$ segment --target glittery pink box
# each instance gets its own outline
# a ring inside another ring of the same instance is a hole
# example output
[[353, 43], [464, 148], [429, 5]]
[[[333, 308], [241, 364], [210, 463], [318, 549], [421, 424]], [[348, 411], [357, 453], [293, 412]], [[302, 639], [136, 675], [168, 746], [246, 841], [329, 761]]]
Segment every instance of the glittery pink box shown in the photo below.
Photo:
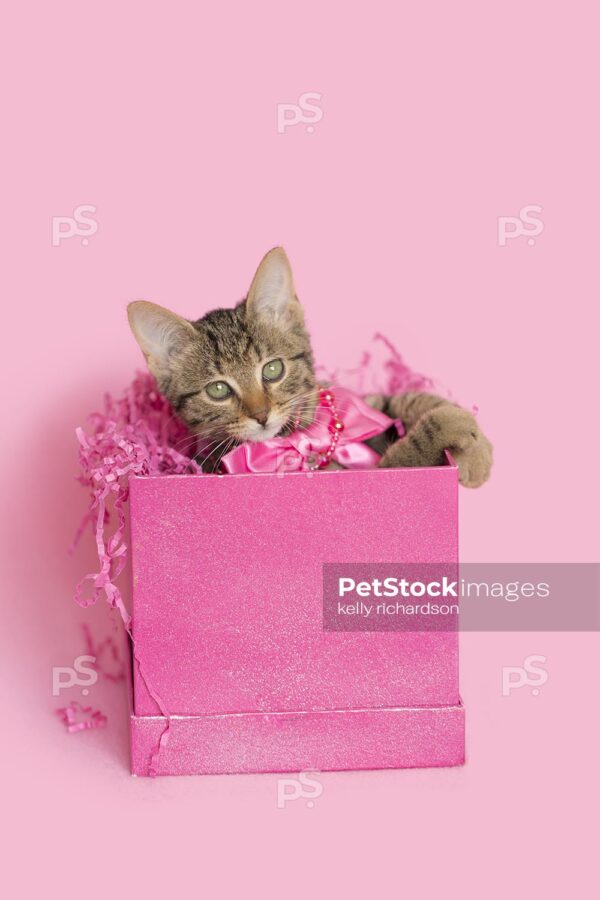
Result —
[[[134, 477], [130, 482], [134, 638], [139, 665], [134, 664], [131, 752], [133, 774], [186, 774], [305, 771], [459, 765], [464, 761], [464, 713], [458, 692], [458, 645], [456, 632], [329, 632], [322, 630], [323, 563], [451, 563], [457, 560], [457, 470], [450, 465], [431, 469], [348, 471], [254, 475]], [[155, 752], [168, 722], [153, 697], [171, 714], [168, 737]]]

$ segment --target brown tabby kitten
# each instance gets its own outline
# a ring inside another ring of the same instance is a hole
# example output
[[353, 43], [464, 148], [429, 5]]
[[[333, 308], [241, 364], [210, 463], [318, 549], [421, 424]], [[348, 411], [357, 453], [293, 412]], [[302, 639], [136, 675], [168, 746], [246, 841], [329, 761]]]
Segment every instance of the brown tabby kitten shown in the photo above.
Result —
[[[264, 257], [256, 273], [246, 299], [232, 309], [216, 309], [193, 323], [155, 304], [140, 300], [128, 306], [129, 323], [162, 393], [167, 397], [178, 415], [206, 443], [202, 462], [205, 470], [215, 470], [224, 454], [243, 441], [263, 441], [312, 423], [318, 395], [311, 344], [304, 323], [303, 312], [295, 293], [290, 265], [283, 248], [274, 248]], [[461, 484], [476, 488], [488, 478], [492, 460], [492, 447], [469, 412], [437, 396], [424, 393], [410, 393], [389, 397], [374, 395], [366, 398], [369, 404], [403, 421], [407, 436], [397, 441], [383, 434], [369, 442], [381, 455], [380, 467], [434, 466], [443, 463], [445, 449], [450, 450], [458, 466]]]

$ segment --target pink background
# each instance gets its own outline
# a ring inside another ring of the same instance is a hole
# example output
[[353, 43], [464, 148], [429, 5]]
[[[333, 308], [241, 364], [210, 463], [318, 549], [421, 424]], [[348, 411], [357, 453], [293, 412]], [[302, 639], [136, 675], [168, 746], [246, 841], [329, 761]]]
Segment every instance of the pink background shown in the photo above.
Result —
[[[79, 623], [89, 618], [72, 606], [72, 584], [94, 562], [91, 540], [71, 559], [65, 553], [86, 501], [77, 484], [74, 431], [108, 388], [119, 392], [141, 361], [123, 312], [130, 298], [153, 299], [191, 317], [241, 298], [264, 251], [282, 242], [290, 254], [320, 360], [330, 365], [352, 365], [376, 329], [392, 337], [410, 362], [481, 408], [481, 421], [497, 447], [493, 481], [478, 492], [461, 493], [461, 551], [463, 561], [590, 561], [597, 559], [596, 394], [598, 251], [597, 9], [593, 3], [318, 3], [254, 2], [250, 4], [22, 2], [5, 14], [2, 31], [3, 123], [3, 387], [7, 421], [2, 445], [3, 497], [3, 811], [10, 830], [8, 857], [19, 885], [49, 896], [110, 896], [129, 890], [180, 894], [185, 884], [200, 896], [286, 896], [436, 896], [447, 888], [473, 897], [592, 896], [597, 792], [597, 635], [502, 634], [462, 636], [462, 692], [468, 713], [468, 764], [463, 770], [322, 774], [323, 793], [311, 808], [302, 799], [277, 809], [277, 776], [144, 780], [129, 777], [123, 690], [104, 681], [87, 698], [110, 714], [106, 730], [67, 736], [51, 710], [79, 694], [76, 688], [51, 697], [52, 668], [84, 652]], [[501, 666], [520, 665], [529, 654], [545, 655], [549, 678], [536, 697], [527, 687], [502, 697]], [[310, 134], [302, 123], [278, 134], [276, 106], [309, 91], [320, 92], [323, 117]], [[85, 247], [78, 236], [51, 246], [51, 220], [83, 204], [95, 205], [98, 230]], [[529, 204], [542, 206], [543, 230], [531, 247], [524, 236], [498, 246], [498, 216], [515, 216]], [[104, 609], [90, 618], [99, 637], [111, 631]]]

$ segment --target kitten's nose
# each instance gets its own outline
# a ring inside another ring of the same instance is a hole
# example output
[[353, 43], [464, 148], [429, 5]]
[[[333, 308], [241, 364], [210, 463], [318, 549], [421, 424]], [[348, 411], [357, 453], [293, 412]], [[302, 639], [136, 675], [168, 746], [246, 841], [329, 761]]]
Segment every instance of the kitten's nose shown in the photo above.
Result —
[[250, 416], [255, 419], [261, 426], [265, 426], [268, 420], [269, 415], [269, 411], [265, 409], [254, 411]]
[[243, 397], [243, 403], [244, 411], [248, 417], [253, 419], [264, 427], [267, 423], [270, 411], [270, 404], [268, 399], [263, 392], [258, 391]]

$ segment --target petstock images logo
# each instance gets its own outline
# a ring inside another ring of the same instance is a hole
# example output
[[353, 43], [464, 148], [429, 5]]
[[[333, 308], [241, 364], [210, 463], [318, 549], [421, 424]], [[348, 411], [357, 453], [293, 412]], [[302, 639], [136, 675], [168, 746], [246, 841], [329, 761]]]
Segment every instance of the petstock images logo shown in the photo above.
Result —
[[536, 563], [451, 564], [432, 563], [328, 563], [323, 565], [323, 626], [326, 631], [551, 631], [600, 631], [600, 564]]

